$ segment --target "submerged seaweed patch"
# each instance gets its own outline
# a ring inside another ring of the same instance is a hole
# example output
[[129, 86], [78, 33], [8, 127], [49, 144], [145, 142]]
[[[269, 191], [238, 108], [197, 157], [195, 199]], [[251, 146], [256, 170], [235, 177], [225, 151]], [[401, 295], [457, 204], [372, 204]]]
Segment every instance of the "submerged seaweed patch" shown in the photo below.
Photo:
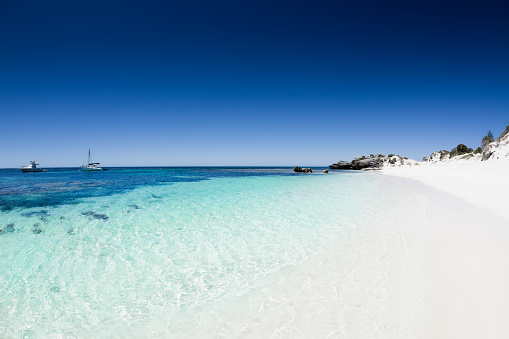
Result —
[[92, 218], [105, 221], [109, 219], [109, 217], [107, 215], [103, 214], [99, 214], [95, 212], [91, 211], [87, 211], [89, 212], [83, 212], [82, 215], [92, 217]]
[[11, 223], [7, 225], [5, 229], [0, 229], [0, 235], [8, 233], [13, 233], [15, 230], [14, 223]]
[[54, 286], [50, 288], [50, 292], [56, 293], [60, 292], [60, 287], [56, 286]]
[[[82, 198], [106, 197], [127, 192], [140, 187], [167, 185], [173, 183], [198, 182], [216, 178], [233, 177], [294, 175], [293, 173], [284, 169], [234, 168], [131, 168], [115, 169], [106, 175], [80, 175], [75, 168], [66, 168], [62, 169], [54, 169], [44, 175], [44, 181], [40, 175], [33, 176], [24, 174], [20, 171], [0, 170], [0, 211], [10, 211], [14, 209], [43, 208], [80, 203]], [[163, 198], [155, 194], [151, 197], [158, 199]], [[45, 215], [35, 215], [43, 218]]]
[[21, 216], [26, 217], [38, 217], [42, 220], [46, 220], [46, 218], [49, 214], [48, 211], [44, 210], [40, 210], [42, 211], [37, 211], [31, 212], [21, 213]]
[[37, 234], [39, 234], [43, 232], [44, 231], [40, 228], [40, 224], [38, 223], [37, 223], [33, 225], [32, 233]]
[[131, 205], [127, 205], [130, 207], [134, 209], [141, 209], [141, 207], [137, 206], [139, 205], [133, 204]]

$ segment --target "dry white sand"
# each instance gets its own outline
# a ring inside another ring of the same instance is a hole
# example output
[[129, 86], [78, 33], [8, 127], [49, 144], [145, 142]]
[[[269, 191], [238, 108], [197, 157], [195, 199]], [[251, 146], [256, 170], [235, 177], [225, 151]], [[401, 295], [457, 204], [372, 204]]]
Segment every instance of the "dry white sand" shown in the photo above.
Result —
[[482, 162], [470, 162], [466, 161], [431, 164], [423, 164], [413, 167], [388, 168], [381, 170], [383, 174], [396, 176], [428, 200], [426, 216], [429, 222], [432, 242], [429, 249], [434, 263], [431, 273], [431, 303], [430, 315], [427, 321], [427, 337], [442, 338], [509, 338], [509, 160]]
[[435, 188], [467, 201], [473, 204], [484, 208], [508, 220], [509, 220], [509, 159], [499, 159], [501, 160], [477, 161], [458, 161], [431, 163], [422, 163], [418, 166], [406, 166], [390, 168], [384, 168], [381, 172], [383, 173], [417, 180]]

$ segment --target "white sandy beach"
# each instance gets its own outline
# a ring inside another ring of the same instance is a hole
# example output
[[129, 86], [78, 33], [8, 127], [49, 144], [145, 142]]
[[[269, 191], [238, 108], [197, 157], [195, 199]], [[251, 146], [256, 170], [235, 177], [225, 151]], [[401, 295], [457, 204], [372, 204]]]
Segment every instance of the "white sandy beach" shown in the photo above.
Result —
[[380, 173], [398, 177], [426, 199], [428, 203], [426, 214], [430, 227], [431, 246], [430, 251], [435, 266], [431, 271], [431, 304], [428, 333], [437, 338], [509, 338], [509, 327], [507, 326], [509, 298], [509, 266], [506, 261], [509, 256], [509, 209], [508, 205], [509, 179], [509, 161], [501, 159], [486, 161], [456, 161], [433, 163], [422, 163], [418, 166], [406, 166], [391, 168], [384, 168]]

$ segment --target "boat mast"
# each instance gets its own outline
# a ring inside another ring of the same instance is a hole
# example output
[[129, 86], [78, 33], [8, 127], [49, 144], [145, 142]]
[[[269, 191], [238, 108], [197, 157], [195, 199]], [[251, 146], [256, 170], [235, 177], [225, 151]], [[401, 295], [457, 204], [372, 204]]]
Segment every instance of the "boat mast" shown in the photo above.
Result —
[[90, 165], [90, 150], [89, 148], [88, 157], [88, 165]]

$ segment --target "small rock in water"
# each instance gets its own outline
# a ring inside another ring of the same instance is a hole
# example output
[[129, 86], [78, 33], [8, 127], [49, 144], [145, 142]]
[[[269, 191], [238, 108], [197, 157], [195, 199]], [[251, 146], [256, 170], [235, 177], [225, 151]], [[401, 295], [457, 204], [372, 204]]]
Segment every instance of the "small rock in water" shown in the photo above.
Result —
[[307, 173], [313, 173], [312, 169], [310, 168], [302, 168], [298, 166], [297, 165], [294, 169], [294, 172]]
[[141, 209], [141, 207], [137, 206], [139, 205], [133, 204], [128, 206], [131, 207], [135, 209]]
[[160, 199], [163, 197], [153, 194], [151, 194], [153, 198]]

